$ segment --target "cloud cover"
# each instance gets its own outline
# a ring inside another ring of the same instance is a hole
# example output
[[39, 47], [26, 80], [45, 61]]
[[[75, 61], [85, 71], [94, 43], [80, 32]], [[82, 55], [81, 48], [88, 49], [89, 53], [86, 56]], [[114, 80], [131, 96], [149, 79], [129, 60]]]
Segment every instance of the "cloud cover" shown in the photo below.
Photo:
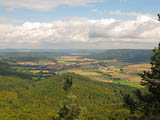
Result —
[[7, 6], [11, 7], [24, 8], [38, 10], [50, 10], [57, 7], [58, 6], [62, 5], [75, 6], [83, 6], [88, 4], [90, 3], [101, 2], [104, 0], [0, 0], [0, 6]]
[[90, 20], [83, 18], [73, 18], [69, 20], [63, 20], [55, 21], [48, 23], [35, 23], [27, 22], [22, 25], [15, 26], [7, 24], [0, 24], [0, 47], [3, 48], [110, 48], [114, 47], [119, 48], [127, 48], [132, 46], [132, 48], [146, 48], [141, 45], [149, 44], [145, 47], [151, 46], [150, 47], [154, 44], [159, 42], [160, 34], [160, 24], [158, 21], [146, 16], [138, 16], [136, 20], [117, 20], [112, 18], [110, 19]]

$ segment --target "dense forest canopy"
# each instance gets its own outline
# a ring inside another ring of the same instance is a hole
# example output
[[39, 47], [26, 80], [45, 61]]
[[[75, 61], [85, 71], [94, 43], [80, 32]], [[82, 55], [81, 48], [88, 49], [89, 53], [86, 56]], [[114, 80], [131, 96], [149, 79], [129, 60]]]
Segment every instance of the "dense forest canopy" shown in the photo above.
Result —
[[9, 64], [2, 61], [0, 61], [0, 75], [5, 76], [15, 76], [19, 77], [23, 79], [30, 79], [31, 81], [32, 77], [32, 74], [31, 74], [24, 72], [20, 72], [16, 69], [12, 68]]
[[38, 120], [52, 120], [58, 118], [60, 109], [63, 104], [66, 94], [63, 90], [63, 86], [66, 78], [66, 76], [73, 78], [72, 92], [76, 97], [77, 104], [87, 111], [83, 115], [86, 120], [98, 120], [96, 119], [104, 120], [109, 119], [109, 120], [118, 118], [121, 120], [127, 118], [129, 114], [129, 111], [123, 107], [123, 96], [126, 94], [132, 94], [135, 89], [127, 86], [121, 85], [117, 85], [106, 83], [98, 82], [82, 76], [76, 74], [70, 73], [65, 73], [67, 74], [57, 75], [51, 78], [43, 80], [36, 82], [29, 82], [29, 80], [23, 80], [17, 77], [8, 76], [0, 76], [0, 87], [1, 85], [0, 94], [0, 112], [1, 110], [0, 118], [4, 120], [12, 120], [16, 119], [23, 120], [29, 119]]
[[41, 52], [1, 52], [0, 55], [1, 59], [6, 61], [10, 61], [14, 62], [19, 61], [25, 62], [26, 61], [31, 61], [35, 62], [37, 61], [48, 60], [56, 62], [56, 60], [54, 58], [55, 56], [64, 55], [64, 52], [63, 54], [61, 53], [57, 53]]

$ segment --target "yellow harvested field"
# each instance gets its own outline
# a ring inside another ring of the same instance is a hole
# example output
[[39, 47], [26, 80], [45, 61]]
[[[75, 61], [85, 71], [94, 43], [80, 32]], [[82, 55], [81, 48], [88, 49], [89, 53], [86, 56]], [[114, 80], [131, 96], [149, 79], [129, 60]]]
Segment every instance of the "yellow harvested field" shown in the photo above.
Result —
[[72, 59], [64, 59], [60, 58], [62, 59], [57, 59], [57, 61], [79, 61], [79, 60], [74, 58]]
[[57, 63], [50, 61], [40, 61], [38, 62], [16, 62], [16, 64], [27, 65], [44, 65], [48, 64], [49, 65], [53, 65]]
[[39, 65], [35, 62], [16, 62], [16, 64], [27, 65]]
[[72, 70], [67, 70], [67, 72], [73, 72], [79, 74], [87, 76], [85, 75], [89, 76], [87, 75], [93, 75], [91, 76], [95, 75], [93, 76], [97, 75], [95, 76], [100, 75], [101, 75], [101, 74], [94, 72], [84, 72], [83, 70], [79, 69], [70, 69]]
[[89, 61], [96, 61], [93, 59], [85, 58], [82, 60]]
[[39, 73], [41, 71], [39, 70], [31, 70], [27, 72], [35, 73]]
[[110, 72], [114, 72], [114, 71], [101, 69], [101, 72], [106, 73]]
[[[35, 73], [39, 73], [40, 71], [41, 70], [31, 70], [27, 72]], [[46, 71], [42, 71], [44, 73], [48, 73], [50, 71], [44, 70]]]
[[127, 67], [141, 67], [146, 68], [150, 68], [152, 66], [149, 64], [138, 64], [134, 65], [130, 65]]
[[137, 76], [126, 74], [115, 72], [111, 72], [113, 73], [107, 73], [110, 75], [114, 78], [119, 78], [129, 80], [132, 82], [140, 82], [141, 81], [141, 77], [139, 76]]
[[69, 59], [76, 58], [80, 58], [76, 56], [62, 56], [60, 58]]
[[107, 82], [113, 82], [111, 80], [105, 79], [101, 73], [93, 72], [87, 72], [80, 69], [70, 69], [72, 70], [68, 70], [64, 72], [74, 72], [74, 73], [82, 75], [88, 77], [92, 79], [94, 79], [98, 81]]
[[57, 57], [56, 60], [64, 60], [64, 61], [68, 60], [72, 61], [77, 60], [79, 60], [79, 58], [74, 56], [63, 56], [61, 57]]
[[77, 63], [71, 62], [64, 62], [61, 64], [70, 65], [75, 65]]
[[135, 65], [130, 65], [126, 67], [123, 68], [124, 71], [128, 73], [133, 72], [139, 72], [146, 71], [150, 70], [151, 66], [152, 65], [146, 64], [137, 64]]
[[90, 63], [78, 63], [81, 65], [88, 65], [92, 63]]
[[61, 56], [63, 57], [58, 57], [55, 59], [59, 62], [63, 61], [66, 62], [70, 62], [74, 61], [79, 62], [87, 61], [90, 62], [98, 62], [96, 60], [92, 59], [84, 58], [80, 58], [77, 56]]
[[45, 70], [41, 72], [47, 73], [50, 71], [47, 70]]
[[41, 61], [37, 63], [40, 65], [44, 65], [48, 64], [49, 65], [53, 65], [57, 63], [50, 61]]
[[100, 62], [108, 62], [106, 63], [113, 62], [117, 62], [117, 60], [115, 59], [111, 60], [103, 60]]

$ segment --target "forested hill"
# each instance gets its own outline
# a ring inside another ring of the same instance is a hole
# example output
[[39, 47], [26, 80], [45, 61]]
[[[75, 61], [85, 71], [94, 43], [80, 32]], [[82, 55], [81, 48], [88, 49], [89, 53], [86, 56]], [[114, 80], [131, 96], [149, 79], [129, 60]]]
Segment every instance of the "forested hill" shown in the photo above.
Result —
[[[123, 98], [125, 94], [132, 94], [135, 89], [127, 86], [121, 85], [117, 85], [106, 83], [98, 82], [82, 76], [72, 73], [65, 73], [67, 74], [57, 75], [51, 78], [45, 80], [41, 80], [37, 82], [33, 82], [29, 83], [28, 80], [22, 80], [19, 78], [12, 77], [0, 76], [0, 112], [1, 110], [0, 118], [3, 120], [60, 120], [55, 118], [59, 117], [59, 112], [63, 105], [66, 94], [63, 89], [64, 83], [66, 77], [72, 78], [73, 82], [73, 87], [71, 88], [72, 96], [75, 95], [74, 99], [76, 99], [75, 104], [79, 105], [83, 111], [83, 119], [79, 119], [82, 120], [126, 120], [129, 116], [129, 110], [123, 107]], [[78, 118], [74, 120], [79, 120]]]
[[138, 63], [149, 62], [150, 58], [152, 55], [152, 50], [146, 50], [130, 49], [117, 49], [115, 50], [107, 50], [106, 52], [102, 53], [94, 54], [87, 56], [89, 58], [101, 60], [110, 59], [108, 60], [117, 59], [119, 61], [123, 62], [134, 63]]
[[54, 57], [60, 55], [65, 55], [62, 53], [57, 53], [41, 52], [0, 52], [0, 56], [2, 60], [6, 62], [6, 61], [11, 62], [18, 62], [16, 61], [25, 62], [31, 61], [33, 62], [47, 60], [56, 62], [56, 59], [55, 61]]
[[31, 80], [32, 79], [32, 75], [28, 73], [24, 72], [21, 72], [16, 69], [13, 68], [8, 64], [4, 62], [0, 61], [0, 75], [5, 76], [6, 76], [10, 77], [8, 76], [13, 77], [13, 76], [18, 77], [24, 79], [30, 79]]

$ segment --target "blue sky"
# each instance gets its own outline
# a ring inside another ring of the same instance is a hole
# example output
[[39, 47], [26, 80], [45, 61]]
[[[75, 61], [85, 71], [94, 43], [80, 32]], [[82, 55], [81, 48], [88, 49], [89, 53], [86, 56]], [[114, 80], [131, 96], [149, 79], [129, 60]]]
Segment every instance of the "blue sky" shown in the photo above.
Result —
[[[156, 33], [159, 28], [159, 25], [156, 20], [157, 18], [156, 14], [160, 12], [159, 10], [160, 0], [44, 0], [5, 0], [0, 2], [0, 28], [1, 34], [0, 40], [1, 44], [1, 48], [6, 48], [10, 47], [10, 43], [16, 44], [16, 48], [24, 47], [28, 48], [28, 46], [34, 48], [46, 48], [52, 44], [59, 44], [59, 48], [67, 46], [67, 48], [77, 48], [79, 44], [83, 44], [84, 48], [107, 48], [111, 45], [118, 49], [120, 44], [122, 46], [119, 48], [133, 48], [132, 45], [134, 42], [136, 48], [153, 48], [159, 41], [156, 36], [156, 35], [160, 33]], [[33, 40], [37, 34], [45, 34], [43, 29], [46, 29], [48, 36], [43, 36], [37, 40], [33, 41]], [[96, 46], [97, 42], [101, 42], [98, 47]], [[86, 33], [80, 30], [84, 28]], [[140, 35], [135, 31], [140, 31], [141, 33]], [[146, 35], [148, 39], [146, 41], [144, 35]], [[98, 36], [93, 38], [90, 38], [90, 36]], [[68, 25], [69, 23], [71, 27], [71, 31]], [[12, 32], [6, 28], [11, 28]], [[65, 36], [65, 34], [70, 34], [70, 36]], [[74, 42], [74, 46], [69, 44]], [[59, 28], [60, 29], [65, 32], [60, 32]], [[78, 31], [74, 34], [75, 30], [76, 29]], [[84, 24], [80, 24], [81, 20]], [[100, 29], [100, 31], [96, 31], [96, 29]], [[31, 38], [26, 37], [27, 34]], [[25, 43], [25, 47], [21, 45]], [[146, 45], [141, 46], [142, 43]], [[152, 27], [156, 25], [156, 28]], [[21, 30], [24, 33], [20, 33]], [[124, 24], [125, 22], [128, 26]], [[8, 33], [6, 37], [6, 32]], [[80, 26], [84, 26], [83, 28]], [[35, 33], [35, 35], [32, 34]]]
[[[51, 10], [43, 9], [37, 9], [32, 7], [30, 8], [26, 8], [20, 5], [12, 4], [14, 5], [7, 4], [7, 3], [3, 5], [0, 4], [0, 16], [3, 17], [7, 17], [13, 19], [20, 19], [26, 21], [35, 22], [39, 21], [40, 22], [45, 22], [62, 19], [65, 19], [76, 16], [82, 17], [86, 17], [90, 19], [97, 19], [108, 18], [112, 17], [120, 19], [131, 19], [135, 17], [122, 16], [120, 15], [112, 15], [111, 16], [110, 11], [117, 10], [119, 10], [126, 13], [128, 12], [145, 13], [143, 14], [148, 13], [154, 15], [156, 15], [159, 11], [159, 7], [160, 1], [158, 0], [127, 0], [129, 1], [122, 0], [124, 1], [116, 0], [108, 0], [100, 1], [100, 2], [97, 0], [97, 2], [96, 3], [92, 3], [92, 2], [85, 5], [75, 5], [77, 6], [66, 5], [60, 4], [55, 7], [50, 9]], [[97, 10], [97, 12], [94, 12], [94, 10]], [[32, 3], [35, 4], [39, 4], [37, 3]], [[7, 9], [11, 9], [10, 11]], [[7, 0], [10, 1], [12, 0]], [[47, 9], [47, 4], [46, 7]]]

